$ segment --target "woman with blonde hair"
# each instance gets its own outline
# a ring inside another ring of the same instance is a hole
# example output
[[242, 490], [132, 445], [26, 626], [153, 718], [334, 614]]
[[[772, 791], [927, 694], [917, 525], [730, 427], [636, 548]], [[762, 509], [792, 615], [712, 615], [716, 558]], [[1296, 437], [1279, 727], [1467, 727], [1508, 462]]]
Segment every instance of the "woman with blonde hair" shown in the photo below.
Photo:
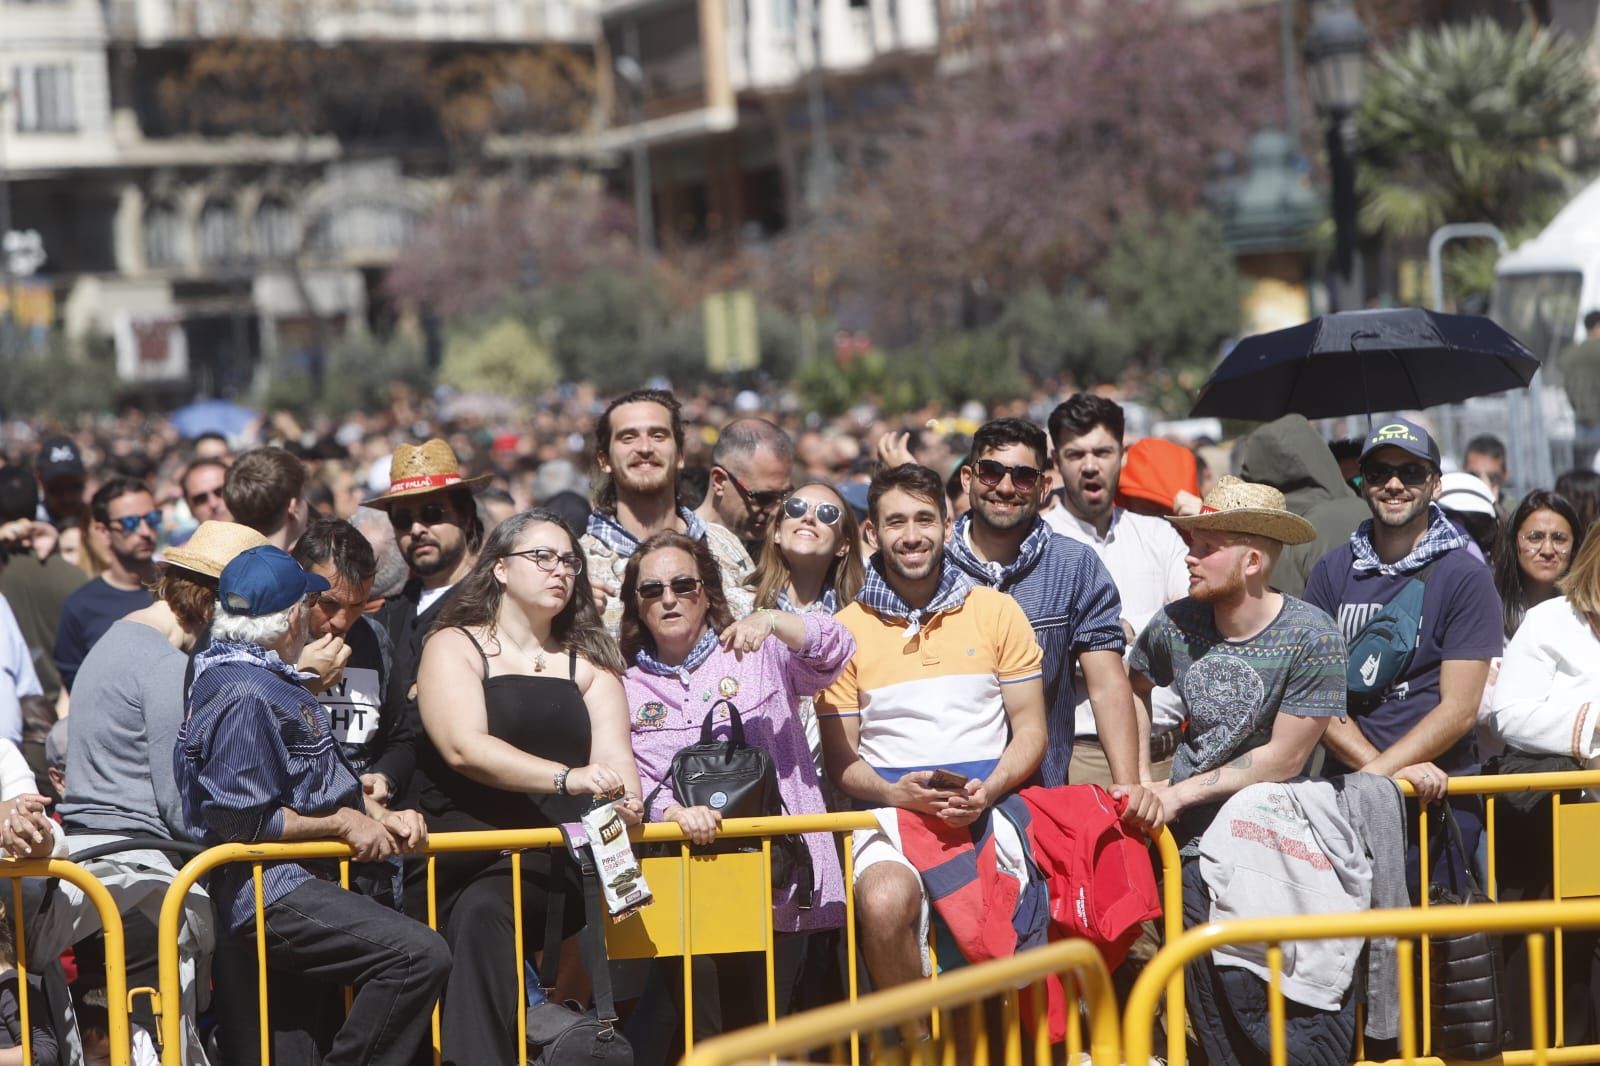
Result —
[[864, 582], [865, 574], [860, 552], [861, 534], [853, 511], [830, 484], [813, 481], [797, 488], [782, 504], [776, 521], [771, 525], [755, 569], [746, 584], [754, 591], [755, 609], [776, 609], [799, 613], [824, 612], [833, 614], [853, 600]]

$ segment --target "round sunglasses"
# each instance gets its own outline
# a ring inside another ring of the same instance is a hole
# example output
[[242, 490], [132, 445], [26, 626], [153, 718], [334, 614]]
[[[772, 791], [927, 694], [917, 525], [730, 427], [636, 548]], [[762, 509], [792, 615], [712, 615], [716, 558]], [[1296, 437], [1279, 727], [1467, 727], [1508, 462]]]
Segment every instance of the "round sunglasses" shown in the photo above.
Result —
[[796, 520], [803, 520], [808, 513], [814, 513], [817, 521], [823, 525], [831, 527], [837, 524], [841, 517], [841, 509], [836, 505], [829, 502], [813, 503], [797, 496], [791, 496], [783, 503], [783, 511], [786, 517]]

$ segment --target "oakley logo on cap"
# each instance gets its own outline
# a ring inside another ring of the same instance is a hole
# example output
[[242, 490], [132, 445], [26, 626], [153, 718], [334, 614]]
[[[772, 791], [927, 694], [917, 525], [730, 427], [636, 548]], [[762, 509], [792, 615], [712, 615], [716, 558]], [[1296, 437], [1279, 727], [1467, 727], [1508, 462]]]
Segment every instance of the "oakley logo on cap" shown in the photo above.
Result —
[[1421, 443], [1406, 425], [1395, 423], [1380, 428], [1373, 435], [1373, 441], [1403, 440], [1414, 443]]

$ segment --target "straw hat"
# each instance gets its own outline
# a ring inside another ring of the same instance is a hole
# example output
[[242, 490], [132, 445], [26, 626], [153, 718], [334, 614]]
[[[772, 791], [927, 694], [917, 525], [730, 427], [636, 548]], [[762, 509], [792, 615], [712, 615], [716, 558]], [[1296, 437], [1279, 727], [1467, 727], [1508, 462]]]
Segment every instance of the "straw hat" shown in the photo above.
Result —
[[365, 501], [364, 506], [384, 508], [393, 500], [421, 495], [452, 488], [462, 488], [476, 492], [492, 479], [491, 473], [468, 479], [462, 477], [458, 460], [448, 443], [436, 437], [419, 446], [403, 444], [397, 448], [391, 460], [389, 488], [383, 494]]
[[1167, 516], [1179, 530], [1205, 529], [1257, 535], [1289, 545], [1304, 544], [1315, 539], [1316, 531], [1312, 524], [1286, 509], [1284, 493], [1268, 485], [1246, 482], [1230, 475], [1222, 477], [1204, 497], [1202, 514], [1188, 516]]
[[184, 545], [167, 551], [164, 556], [164, 563], [216, 579], [232, 559], [245, 550], [267, 544], [267, 539], [254, 529], [237, 523], [220, 521], [205, 521]]

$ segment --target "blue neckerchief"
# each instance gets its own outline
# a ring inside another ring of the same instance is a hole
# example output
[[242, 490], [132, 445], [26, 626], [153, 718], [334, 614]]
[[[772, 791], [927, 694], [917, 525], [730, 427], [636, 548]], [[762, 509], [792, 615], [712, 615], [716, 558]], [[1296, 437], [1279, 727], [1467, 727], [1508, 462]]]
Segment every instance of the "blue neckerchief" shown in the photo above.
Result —
[[[585, 531], [623, 559], [630, 557], [639, 544], [639, 540], [618, 523], [614, 516], [596, 509], [591, 511]], [[685, 525], [686, 535], [697, 541], [704, 541], [707, 534], [706, 523], [690, 509], [679, 507], [677, 514]]]
[[255, 643], [225, 642], [215, 642], [194, 657], [194, 677], [198, 678], [208, 668], [231, 662], [246, 662], [272, 671], [297, 684], [302, 684], [317, 677], [315, 673], [298, 671], [293, 665], [284, 663], [277, 653]]
[[1381, 562], [1372, 544], [1373, 519], [1366, 519], [1350, 537], [1353, 554], [1352, 568], [1358, 572], [1375, 571], [1386, 576], [1392, 576], [1413, 573], [1450, 551], [1467, 546], [1467, 541], [1437, 504], [1429, 503], [1429, 524], [1422, 538], [1407, 556], [1392, 565]]
[[682, 663], [674, 666], [663, 663], [654, 657], [649, 647], [643, 647], [637, 652], [635, 660], [637, 666], [646, 672], [657, 676], [677, 678], [685, 688], [689, 687], [691, 674], [702, 665], [719, 646], [717, 634], [708, 628]]
[[777, 593], [777, 609], [785, 612], [798, 614], [817, 613], [836, 614], [839, 608], [837, 592], [831, 587], [823, 589], [819, 599], [804, 607], [795, 605], [785, 590]]
[[1036, 517], [1033, 527], [1021, 545], [1018, 557], [1008, 565], [983, 560], [978, 557], [970, 545], [968, 538], [972, 517], [970, 511], [960, 517], [955, 524], [953, 537], [945, 546], [946, 554], [965, 572], [986, 585], [1003, 590], [1027, 573], [1042, 556], [1054, 531], [1046, 522]]
[[883, 576], [881, 556], [875, 552], [866, 571], [866, 580], [856, 599], [876, 613], [890, 617], [907, 619], [910, 624], [903, 635], [907, 641], [919, 633], [925, 621], [942, 612], [958, 608], [964, 601], [974, 583], [959, 568], [941, 555], [939, 585], [934, 595], [923, 609], [910, 608]]

